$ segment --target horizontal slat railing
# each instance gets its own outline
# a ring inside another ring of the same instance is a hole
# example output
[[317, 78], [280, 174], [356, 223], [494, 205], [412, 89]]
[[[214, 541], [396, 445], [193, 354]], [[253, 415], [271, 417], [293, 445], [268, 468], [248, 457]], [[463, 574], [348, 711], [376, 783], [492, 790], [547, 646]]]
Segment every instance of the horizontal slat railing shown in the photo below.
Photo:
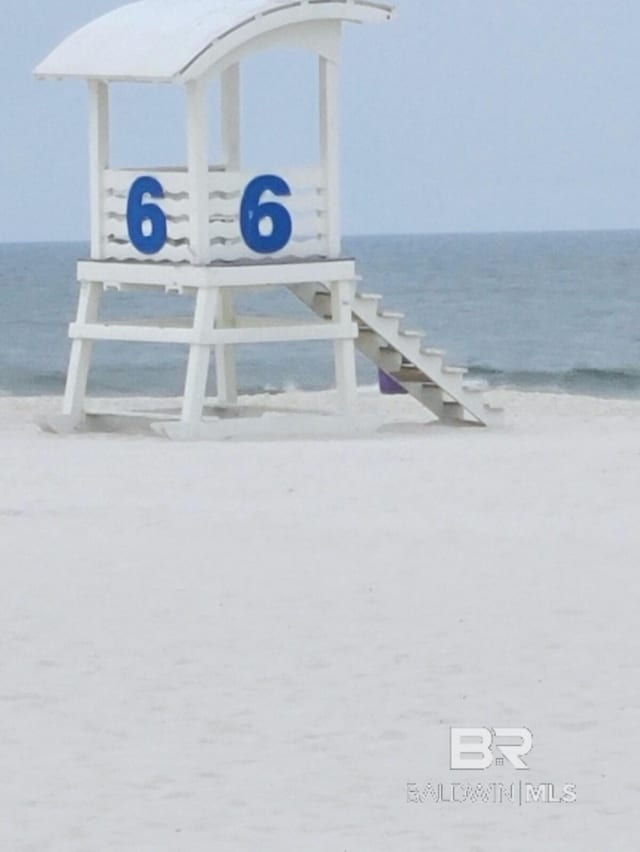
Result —
[[[189, 262], [193, 260], [190, 241], [192, 231], [188, 176], [186, 169], [113, 170], [105, 170], [103, 205], [103, 259], [126, 260]], [[326, 197], [324, 190], [322, 170], [318, 168], [290, 169], [280, 175], [291, 188], [291, 196], [277, 198], [269, 192], [262, 194], [261, 203], [276, 202], [283, 205], [291, 215], [293, 230], [291, 239], [285, 248], [268, 256], [269, 260], [324, 258], [328, 256]], [[247, 187], [256, 175], [248, 172], [225, 172], [216, 167], [209, 171], [209, 226], [210, 248], [208, 262], [235, 262], [265, 260], [265, 254], [253, 251], [246, 243], [241, 232], [240, 213], [242, 199]], [[156, 205], [163, 211], [167, 222], [167, 243], [156, 253], [150, 256], [141, 252], [131, 243], [127, 218], [128, 196], [136, 179], [142, 176], [154, 177], [163, 187], [164, 198], [145, 198], [144, 202]]]
[[[155, 261], [167, 261], [175, 263], [189, 262], [193, 258], [190, 246], [190, 215], [187, 173], [185, 169], [151, 169], [147, 170], [129, 169], [117, 170], [107, 169], [104, 176], [103, 219], [103, 246], [104, 258], [122, 261], [134, 260]], [[140, 176], [148, 176], [157, 179], [164, 191], [164, 199], [148, 198], [148, 202], [161, 208], [167, 219], [167, 242], [156, 255], [147, 255], [137, 250], [130, 240], [127, 219], [127, 209], [129, 194], [134, 183]]]

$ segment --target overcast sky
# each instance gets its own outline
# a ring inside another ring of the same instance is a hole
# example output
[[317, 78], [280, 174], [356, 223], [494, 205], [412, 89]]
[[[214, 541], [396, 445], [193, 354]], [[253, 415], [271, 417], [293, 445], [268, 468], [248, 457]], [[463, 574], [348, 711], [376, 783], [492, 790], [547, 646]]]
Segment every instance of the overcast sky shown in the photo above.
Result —
[[[346, 233], [407, 233], [618, 228], [640, 228], [640, 2], [636, 0], [398, 0], [399, 18], [390, 25], [345, 28], [343, 80], [343, 140], [344, 228]], [[35, 82], [30, 71], [64, 36], [85, 22], [121, 4], [116, 0], [0, 0], [4, 20], [0, 36], [0, 188], [0, 241], [85, 239], [88, 233], [87, 209], [86, 92], [82, 83]], [[244, 147], [247, 163], [260, 169], [314, 161], [316, 154], [315, 65], [310, 55], [268, 55], [250, 62], [244, 75]], [[181, 91], [169, 88], [120, 86], [114, 94], [114, 158], [117, 165], [181, 164], [185, 161]]]

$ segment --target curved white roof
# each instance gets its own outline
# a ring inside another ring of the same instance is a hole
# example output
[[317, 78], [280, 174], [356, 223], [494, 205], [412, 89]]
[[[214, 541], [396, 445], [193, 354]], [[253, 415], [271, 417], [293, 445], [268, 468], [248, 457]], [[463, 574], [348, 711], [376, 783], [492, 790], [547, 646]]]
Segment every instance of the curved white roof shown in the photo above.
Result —
[[263, 33], [298, 23], [329, 20], [361, 22], [389, 20], [393, 14], [393, 7], [387, 3], [374, 0], [138, 0], [96, 19], [67, 38], [35, 69], [36, 76], [43, 78], [80, 78], [158, 82], [180, 82], [190, 77], [191, 66], [211, 49], [217, 62], [227, 52]]

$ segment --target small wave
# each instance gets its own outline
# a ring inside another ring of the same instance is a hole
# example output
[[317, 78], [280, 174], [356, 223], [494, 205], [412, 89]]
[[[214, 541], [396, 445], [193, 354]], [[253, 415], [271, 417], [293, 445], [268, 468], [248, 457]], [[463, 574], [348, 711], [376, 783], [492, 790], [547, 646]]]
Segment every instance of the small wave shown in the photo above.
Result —
[[23, 368], [13, 368], [0, 370], [0, 396], [40, 396], [57, 395], [63, 392], [66, 379], [66, 373], [59, 371], [40, 371]]
[[473, 365], [470, 369], [470, 377], [484, 378], [493, 386], [507, 386], [527, 390], [553, 390], [558, 392], [607, 396], [640, 396], [640, 368], [609, 368], [576, 367], [564, 370], [506, 370], [484, 365]]
[[[507, 387], [522, 390], [577, 394], [605, 397], [640, 398], [640, 368], [616, 368], [608, 369], [579, 367], [563, 370], [532, 370], [502, 369], [491, 365], [475, 364], [470, 367], [468, 377], [472, 382], [483, 381], [491, 387]], [[90, 376], [90, 393], [98, 396], [129, 395], [177, 396], [181, 394], [184, 386], [184, 366], [181, 361], [150, 361], [146, 363], [96, 364]], [[66, 371], [11, 366], [0, 368], [0, 396], [20, 396], [59, 395], [64, 391]], [[276, 361], [270, 367], [270, 377], [253, 374], [253, 380], [240, 382], [240, 392], [244, 394], [277, 394], [311, 390], [325, 390], [334, 387], [333, 376], [313, 372], [297, 382], [282, 376], [283, 366]], [[378, 387], [370, 380], [374, 377], [368, 372], [361, 376], [360, 388], [369, 391]], [[216, 393], [212, 369], [209, 392]]]

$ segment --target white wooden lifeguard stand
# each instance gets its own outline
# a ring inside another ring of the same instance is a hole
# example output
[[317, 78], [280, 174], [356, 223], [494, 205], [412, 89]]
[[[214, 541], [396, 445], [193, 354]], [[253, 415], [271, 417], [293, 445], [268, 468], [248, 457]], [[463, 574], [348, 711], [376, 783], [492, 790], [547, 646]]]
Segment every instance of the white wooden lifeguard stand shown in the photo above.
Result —
[[[76, 321], [70, 327], [72, 346], [63, 411], [62, 428], [73, 428], [84, 419], [86, 389], [93, 345], [97, 341], [186, 344], [189, 354], [180, 422], [160, 424], [160, 431], [176, 438], [201, 434], [211, 351], [215, 353], [219, 404], [233, 405], [237, 399], [234, 347], [240, 344], [313, 340], [333, 340], [340, 415], [352, 415], [356, 400], [355, 345], [440, 418], [485, 423], [488, 406], [462, 384], [463, 369], [444, 367], [441, 352], [421, 348], [419, 333], [400, 329], [401, 315], [380, 310], [380, 296], [357, 293], [355, 261], [343, 258], [341, 246], [338, 107], [340, 42], [343, 22], [381, 22], [393, 18], [392, 6], [372, 0], [140, 0], [99, 18], [67, 38], [34, 71], [39, 78], [86, 78], [90, 94], [91, 259], [78, 262], [80, 294]], [[300, 46], [319, 56], [320, 163], [275, 174], [256, 174], [241, 170], [240, 67], [247, 55], [278, 46]], [[185, 167], [112, 168], [110, 162], [109, 86], [121, 81], [180, 84], [186, 92], [187, 163]], [[193, 317], [186, 323], [173, 318], [108, 322], [100, 318], [100, 299], [105, 289], [141, 289], [196, 295]], [[237, 316], [233, 297], [239, 288], [267, 288], [285, 286], [317, 314], [313, 321]], [[209, 86], [214, 79], [220, 79], [223, 163], [209, 164]]]

